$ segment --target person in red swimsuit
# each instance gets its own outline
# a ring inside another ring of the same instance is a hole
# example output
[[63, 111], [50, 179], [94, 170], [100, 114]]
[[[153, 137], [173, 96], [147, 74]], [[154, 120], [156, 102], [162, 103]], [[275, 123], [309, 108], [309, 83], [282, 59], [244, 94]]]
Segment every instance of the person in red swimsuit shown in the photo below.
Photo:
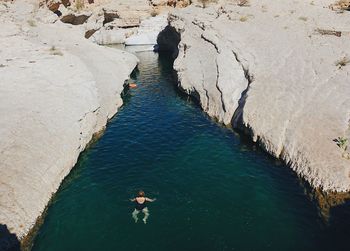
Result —
[[130, 200], [130, 201], [135, 202], [135, 208], [132, 214], [132, 216], [135, 221], [136, 224], [138, 220], [138, 215], [141, 211], [145, 214], [144, 215], [143, 221], [145, 225], [149, 216], [149, 211], [147, 207], [147, 202], [153, 202], [157, 199], [151, 199], [145, 196], [145, 195], [144, 191], [140, 190], [135, 198], [131, 199]]

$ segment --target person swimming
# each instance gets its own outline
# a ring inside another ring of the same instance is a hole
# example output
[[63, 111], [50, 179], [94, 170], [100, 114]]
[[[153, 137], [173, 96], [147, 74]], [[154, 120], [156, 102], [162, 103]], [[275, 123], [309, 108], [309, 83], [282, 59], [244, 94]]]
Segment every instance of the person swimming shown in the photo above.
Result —
[[138, 215], [141, 211], [145, 214], [144, 215], [143, 221], [145, 225], [149, 216], [149, 211], [147, 207], [147, 202], [153, 202], [157, 199], [151, 199], [147, 197], [145, 197], [145, 195], [144, 191], [140, 190], [135, 198], [131, 199], [130, 200], [130, 201], [135, 202], [135, 208], [132, 214], [132, 216], [135, 221], [136, 224], [138, 220]]

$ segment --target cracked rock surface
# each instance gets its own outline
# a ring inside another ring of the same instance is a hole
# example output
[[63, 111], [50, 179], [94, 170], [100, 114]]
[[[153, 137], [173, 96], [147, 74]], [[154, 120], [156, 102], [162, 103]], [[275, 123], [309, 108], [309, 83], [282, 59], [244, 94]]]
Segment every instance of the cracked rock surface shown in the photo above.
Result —
[[92, 138], [94, 133], [100, 132], [122, 104], [120, 94], [123, 90], [124, 82], [137, 64], [136, 57], [128, 53], [114, 49], [97, 46], [84, 38], [84, 29], [60, 22], [52, 23], [57, 17], [48, 10], [38, 9], [38, 2], [33, 0], [19, 1], [0, 3], [0, 20], [2, 32], [0, 36], [0, 42], [3, 46], [0, 50], [0, 127], [0, 223], [21, 238], [26, 235], [43, 211], [49, 200], [76, 162], [78, 157]]
[[[350, 191], [350, 160], [344, 157], [344, 151], [333, 140], [339, 137], [350, 139], [350, 64], [346, 63], [349, 58], [350, 45], [349, 40], [350, 12], [337, 13], [328, 8], [332, 1], [324, 0], [315, 2], [303, 1], [286, 2], [281, 0], [271, 1], [264, 0], [258, 1], [251, 0], [247, 6], [240, 6], [231, 1], [222, 1], [216, 5], [210, 5], [204, 8], [193, 5], [184, 9], [174, 10], [169, 16], [170, 25], [180, 34], [179, 53], [174, 65], [179, 77], [179, 86], [186, 92], [196, 97], [204, 110], [212, 117], [225, 124], [230, 124], [245, 131], [269, 153], [284, 160], [289, 166], [313, 186], [328, 191]], [[320, 29], [327, 32], [320, 33]]]

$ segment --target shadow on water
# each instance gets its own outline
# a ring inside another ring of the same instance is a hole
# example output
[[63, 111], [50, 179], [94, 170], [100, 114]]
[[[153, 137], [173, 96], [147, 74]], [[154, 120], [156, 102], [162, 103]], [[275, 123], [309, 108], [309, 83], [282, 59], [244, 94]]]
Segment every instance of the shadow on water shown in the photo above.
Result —
[[[211, 118], [203, 111], [201, 107], [200, 102], [197, 98], [191, 95], [190, 95], [180, 88], [179, 87], [179, 82], [178, 78], [177, 73], [173, 68], [174, 61], [172, 52], [166, 51], [162, 51], [162, 52], [157, 55], [159, 55], [158, 60], [160, 67], [162, 74], [168, 74], [171, 76], [168, 80], [169, 83], [174, 91], [177, 95], [179, 97], [183, 100], [190, 105], [194, 105], [198, 110], [198, 112], [200, 112], [208, 118], [214, 121], [216, 120], [212, 118]], [[164, 68], [167, 69], [172, 69], [169, 71], [165, 71], [164, 73]]]
[[[303, 178], [299, 176], [287, 165], [280, 159], [266, 153], [266, 151], [260, 146], [258, 142], [253, 142], [251, 137], [249, 131], [240, 127], [228, 127], [219, 123], [215, 123], [224, 130], [230, 130], [238, 140], [241, 151], [248, 152], [248, 153], [257, 152], [264, 155], [273, 166], [283, 168], [291, 177], [295, 177], [294, 179], [299, 187], [303, 190], [304, 195], [310, 200], [319, 217], [318, 221], [322, 234], [319, 235], [319, 243], [318, 247], [319, 251], [324, 250], [326, 251], [331, 250], [350, 250], [350, 243], [348, 246], [346, 236], [350, 235], [349, 222], [350, 224], [350, 193], [334, 193], [330, 192], [326, 193], [318, 189], [312, 188], [308, 182]], [[173, 86], [175, 91], [180, 97], [198, 108], [202, 114], [212, 121], [218, 122], [211, 118], [201, 109], [200, 101], [195, 97], [189, 95], [183, 91], [178, 86], [178, 78], [175, 70], [173, 70]], [[159, 55], [159, 61], [164, 65], [171, 63], [172, 65], [174, 61], [168, 59], [173, 57], [172, 52], [166, 51], [162, 51]], [[237, 126], [242, 118], [242, 114], [235, 114], [231, 124]], [[246, 95], [247, 89], [242, 95], [240, 102], [240, 108], [244, 107], [246, 99]], [[284, 186], [282, 179], [280, 182], [280, 187]], [[269, 166], [267, 172], [271, 172], [270, 168]]]
[[17, 237], [16, 234], [11, 233], [8, 228], [7, 225], [1, 224], [0, 225], [0, 251], [20, 251], [20, 242]]

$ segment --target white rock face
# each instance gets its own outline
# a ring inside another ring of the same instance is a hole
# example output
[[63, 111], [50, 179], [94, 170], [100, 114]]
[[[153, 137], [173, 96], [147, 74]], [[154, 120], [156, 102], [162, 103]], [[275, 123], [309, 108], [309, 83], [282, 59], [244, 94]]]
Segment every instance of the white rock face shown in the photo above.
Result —
[[156, 5], [154, 6], [161, 5], [167, 5], [168, 1], [169, 0], [151, 0], [152, 5]]
[[163, 30], [168, 23], [167, 19], [167, 15], [163, 14], [164, 15], [154, 16], [156, 17], [151, 17], [141, 22], [140, 26], [137, 31], [137, 34], [133, 35], [126, 39], [125, 44], [128, 45], [155, 45], [157, 42], [157, 37], [159, 33]]
[[130, 33], [130, 31], [125, 29], [109, 29], [101, 28], [101, 29], [97, 31], [91, 36], [90, 40], [100, 45], [117, 44], [121, 44], [125, 43], [127, 37]]
[[[333, 140], [339, 137], [350, 139], [350, 65], [341, 66], [340, 62], [349, 59], [350, 45], [349, 41], [350, 13], [337, 14], [328, 8], [332, 1], [324, 0], [311, 3], [308, 1], [288, 2], [280, 0], [272, 1], [265, 0], [255, 1], [251, 0], [249, 6], [241, 7], [235, 4], [226, 4], [201, 8], [193, 6], [180, 10], [173, 11], [169, 18], [170, 23], [180, 34], [179, 54], [174, 66], [178, 73], [181, 88], [198, 98], [204, 110], [211, 116], [226, 124], [232, 123], [234, 127], [238, 127], [250, 133], [254, 141], [259, 142], [263, 148], [273, 155], [282, 159], [294, 170], [308, 181], [314, 187], [321, 188], [325, 191], [350, 191], [350, 160], [345, 157], [344, 152]], [[341, 31], [341, 35], [322, 35], [317, 29]]]
[[128, 45], [152, 45], [156, 44], [156, 39], [158, 34], [167, 25], [167, 14], [160, 15], [156, 17], [151, 17], [151, 13], [154, 11], [148, 0], [135, 0], [124, 2], [126, 1], [117, 0], [119, 1], [108, 1], [91, 5], [88, 6], [87, 10], [91, 11], [92, 15], [84, 26], [86, 31], [93, 30], [97, 30], [90, 39], [94, 42], [100, 44], [120, 44], [125, 43]]
[[[97, 46], [84, 38], [84, 30], [78, 27], [57, 22], [52, 25], [40, 9], [40, 17], [37, 17], [37, 1], [26, 0], [6, 3], [7, 7], [0, 9], [0, 18], [1, 28], [0, 43], [4, 49], [0, 50], [0, 126], [0, 223], [5, 225], [21, 239], [31, 228], [44, 209], [52, 195], [58, 188], [61, 182], [75, 164], [80, 153], [91, 139], [93, 134], [103, 129], [108, 119], [114, 115], [122, 104], [121, 93], [125, 82], [138, 60], [131, 54], [115, 49]], [[47, 24], [40, 22], [47, 19]], [[52, 14], [47, 12], [48, 17]]]

